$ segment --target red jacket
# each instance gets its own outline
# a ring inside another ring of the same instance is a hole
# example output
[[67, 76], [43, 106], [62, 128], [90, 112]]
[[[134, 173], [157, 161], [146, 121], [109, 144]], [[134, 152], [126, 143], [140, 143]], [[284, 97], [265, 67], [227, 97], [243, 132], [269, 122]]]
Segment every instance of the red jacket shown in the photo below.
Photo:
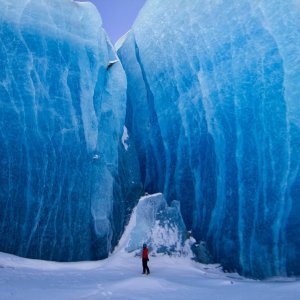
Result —
[[148, 259], [148, 248], [143, 248], [142, 257], [144, 259]]

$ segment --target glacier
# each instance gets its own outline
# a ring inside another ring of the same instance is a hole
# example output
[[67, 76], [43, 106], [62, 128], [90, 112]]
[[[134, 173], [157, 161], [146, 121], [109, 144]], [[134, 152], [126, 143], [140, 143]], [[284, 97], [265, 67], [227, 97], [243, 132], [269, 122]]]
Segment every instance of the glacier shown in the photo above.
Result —
[[230, 1], [148, 0], [130, 31], [113, 48], [102, 26], [101, 18], [94, 5], [70, 0], [0, 0], [0, 251], [26, 257], [60, 261], [94, 260], [107, 257], [119, 242], [133, 209], [142, 193], [159, 194], [141, 199], [136, 208], [138, 225], [133, 231], [128, 250], [136, 251], [146, 239], [156, 253], [168, 253], [183, 249], [187, 230], [197, 241], [193, 248], [198, 260], [220, 262], [225, 270], [257, 278], [300, 274], [300, 85], [300, 6], [298, 0], [234, 0]]
[[131, 134], [140, 164], [140, 175], [145, 191], [149, 193], [162, 192], [169, 202], [175, 199], [180, 201], [182, 214], [187, 228], [198, 241], [204, 242], [216, 262], [221, 262], [225, 270], [239, 272], [245, 275], [260, 278], [281, 275], [300, 275], [300, 198], [300, 16], [300, 6], [297, 0], [236, 0], [230, 1], [148, 0], [130, 31], [117, 43], [116, 47], [127, 77], [127, 98], [126, 127]]
[[124, 128], [126, 105], [126, 76], [114, 50], [102, 27], [102, 21], [96, 8], [90, 3], [81, 3], [68, 0], [33, 0], [29, 1], [9, 0], [0, 0], [0, 183], [0, 251], [11, 253], [26, 257], [60, 261], [71, 261], [97, 259], [107, 257], [119, 239], [134, 202], [135, 192], [130, 189], [131, 185], [139, 194], [139, 172], [126, 169], [126, 164], [137, 161], [129, 148], [127, 152], [121, 142]]

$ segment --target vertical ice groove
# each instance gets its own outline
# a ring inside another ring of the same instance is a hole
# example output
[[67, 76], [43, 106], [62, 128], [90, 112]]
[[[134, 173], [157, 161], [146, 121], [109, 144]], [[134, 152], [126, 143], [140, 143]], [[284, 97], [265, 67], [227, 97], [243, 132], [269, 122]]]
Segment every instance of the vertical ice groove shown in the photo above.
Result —
[[[140, 67], [144, 83], [145, 83], [146, 90], [147, 96], [147, 103], [149, 108], [150, 118], [154, 118], [148, 122], [157, 122], [157, 128], [160, 138], [162, 135], [160, 125], [158, 119], [157, 121], [157, 116], [155, 106], [155, 104], [153, 100], [153, 93], [147, 79], [146, 72], [143, 65], [140, 55], [139, 47], [135, 38], [134, 33], [133, 34], [134, 43], [135, 51], [135, 55], [138, 63]], [[167, 175], [165, 170], [164, 173], [162, 169], [162, 164], [160, 160], [160, 155], [157, 151], [156, 142], [158, 141], [153, 140], [150, 136], [150, 144], [152, 147], [153, 155], [155, 159], [155, 165], [159, 170], [158, 174], [162, 174], [163, 172], [163, 178]], [[161, 192], [160, 190], [156, 190], [155, 192]], [[164, 147], [165, 149], [166, 145], [164, 142]], [[149, 124], [149, 126], [153, 125], [155, 124]]]
[[[202, 96], [202, 101], [205, 114], [208, 126], [208, 131], [213, 137], [215, 141], [216, 147], [216, 156], [218, 157], [218, 161], [225, 161], [224, 152], [225, 154], [225, 144], [223, 135], [221, 130], [221, 126], [218, 121], [215, 117], [216, 112], [215, 109], [215, 105], [209, 93], [210, 93], [211, 88], [215, 88], [216, 92], [218, 91], [217, 85], [217, 81], [212, 67], [212, 71], [210, 79], [207, 76], [204, 71], [200, 70], [198, 74], [198, 80], [200, 85]], [[217, 201], [213, 210], [211, 222], [210, 221], [208, 234], [212, 236], [215, 242], [219, 239], [219, 235], [221, 234], [221, 228], [225, 217], [222, 213], [224, 210], [225, 201], [224, 197], [225, 193], [225, 189], [222, 182], [224, 177], [226, 173], [224, 164], [218, 164], [218, 170]], [[203, 41], [204, 45], [206, 45], [204, 38]], [[209, 82], [211, 80], [211, 86]]]
[[[87, 72], [88, 60], [85, 55], [79, 59], [85, 63], [80, 66], [82, 74], [85, 74], [85, 76], [81, 78], [81, 87], [82, 85], [81, 94], [81, 98], [84, 100], [81, 103], [82, 118], [85, 136], [86, 142], [88, 149], [88, 151], [93, 152], [96, 148], [98, 128], [98, 123], [96, 114], [91, 97], [90, 91], [93, 91], [95, 87], [94, 88], [93, 83], [95, 82], [95, 78], [93, 78], [90, 73]], [[92, 86], [89, 85], [89, 83], [92, 84]], [[89, 78], [90, 75], [92, 78]]]
[[[255, 211], [253, 221], [253, 226], [251, 234], [249, 251], [251, 254], [249, 258], [250, 268], [252, 268], [255, 261], [255, 254], [256, 240], [257, 238], [255, 229], [258, 223], [258, 216], [259, 208], [260, 194], [262, 193], [264, 198], [260, 201], [264, 201], [264, 212], [265, 214], [266, 206], [265, 199], [266, 195], [265, 184], [266, 180], [264, 158], [263, 152], [258, 158], [258, 165], [259, 169], [258, 172], [262, 178], [257, 187], [257, 191], [255, 201]], [[262, 134], [261, 133], [263, 144], [266, 144], [265, 137], [265, 120], [263, 112], [264, 102], [266, 101], [266, 97], [265, 92], [263, 92], [261, 96], [262, 104], [258, 108], [257, 114], [261, 117], [262, 129], [263, 127]], [[264, 58], [259, 57], [259, 71], [261, 79], [263, 86], [263, 91], [266, 89], [265, 82], [263, 66], [263, 62]], [[259, 149], [261, 145], [258, 136], [256, 136], [256, 148]], [[262, 149], [264, 152], [264, 147]]]
[[[28, 73], [29, 84], [28, 88], [32, 91], [32, 99], [33, 101], [32, 106], [34, 113], [34, 127], [37, 133], [37, 139], [43, 139], [39, 130], [38, 117], [38, 106], [36, 97], [36, 92], [32, 78], [31, 72], [35, 71], [33, 61], [33, 57], [24, 37], [23, 37], [21, 33], [20, 38], [28, 54], [28, 67], [27, 65]], [[36, 230], [41, 218], [41, 211], [43, 207], [44, 203], [43, 189], [45, 186], [45, 172], [46, 174], [45, 168], [47, 164], [47, 157], [45, 157], [45, 146], [41, 150], [43, 158], [46, 163], [43, 167], [44, 170], [39, 179], [38, 186], [38, 195], [40, 199], [39, 206], [37, 210], [36, 215], [33, 222], [33, 227], [31, 228], [31, 232], [28, 239], [27, 246], [25, 253], [27, 253], [29, 247], [32, 239], [36, 233]], [[27, 201], [31, 201], [28, 198]], [[26, 219], [25, 222], [29, 222]], [[27, 7], [25, 5], [24, 9]], [[44, 184], [41, 183], [44, 182]]]
[[[8, 189], [8, 193], [7, 197], [9, 200], [13, 198], [12, 195], [12, 186], [11, 169], [11, 165], [12, 165], [11, 161], [11, 157], [10, 157], [8, 145], [5, 139], [5, 136], [1, 129], [0, 130], [1, 140], [3, 141], [2, 146], [4, 146], [6, 155], [5, 155], [8, 159], [8, 168], [6, 178], [8, 178], [7, 182], [8, 186], [7, 191]], [[8, 218], [9, 220], [9, 214], [12, 218], [11, 214], [12, 212], [9, 206], [9, 205], [11, 201], [6, 201], [5, 206], [6, 207], [2, 210], [5, 212], [4, 217], [4, 221], [2, 225], [3, 230], [5, 229], [3, 228]]]
[[[282, 180], [280, 184], [281, 189], [280, 190], [281, 193], [280, 198], [285, 200], [281, 201], [277, 219], [276, 223], [274, 227], [274, 235], [275, 239], [274, 243], [275, 247], [274, 251], [275, 255], [275, 262], [277, 262], [277, 274], [281, 274], [286, 273], [285, 267], [286, 263], [286, 250], [282, 245], [280, 248], [280, 238], [286, 242], [284, 233], [291, 207], [291, 200], [288, 194], [288, 185], [290, 173], [291, 159], [291, 153], [290, 146], [291, 142], [290, 135], [290, 120], [293, 120], [293, 117], [289, 109], [289, 95], [291, 92], [288, 88], [290, 79], [289, 76], [290, 70], [289, 66], [285, 66], [287, 60], [289, 60], [288, 57], [291, 53], [287, 52], [287, 48], [282, 45], [282, 40], [281, 36], [276, 34], [277, 26], [271, 25], [272, 19], [268, 13], [268, 5], [266, 5], [260, 1], [258, 8], [261, 14], [262, 18], [262, 22], [264, 26], [269, 33], [273, 38], [279, 50], [280, 54], [282, 58], [285, 76], [284, 76], [285, 98], [287, 100], [286, 115], [287, 137], [286, 143], [287, 151], [287, 160], [286, 165], [285, 172], [282, 177]], [[275, 166], [273, 173], [275, 177]], [[300, 53], [300, 47], [297, 52]], [[283, 258], [281, 262], [280, 256]], [[276, 4], [281, 5], [280, 2]], [[285, 243], [281, 243], [284, 245]]]

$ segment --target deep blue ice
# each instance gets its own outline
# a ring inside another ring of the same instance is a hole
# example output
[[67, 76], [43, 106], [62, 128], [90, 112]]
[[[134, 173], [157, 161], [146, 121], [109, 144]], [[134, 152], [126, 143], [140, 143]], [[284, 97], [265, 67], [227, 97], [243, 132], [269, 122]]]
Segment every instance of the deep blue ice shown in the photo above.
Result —
[[139, 158], [142, 182], [148, 193], [163, 192], [168, 201], [179, 199], [185, 223], [197, 239], [206, 242], [216, 261], [221, 262], [225, 269], [256, 277], [300, 274], [299, 256], [300, 252], [300, 99], [300, 7], [298, 1], [261, 0], [249, 1], [230, 1], [148, 0], [131, 31], [118, 44], [118, 52], [127, 75], [128, 89], [126, 127], [133, 133]]
[[120, 237], [128, 214], [133, 204], [125, 203], [123, 193], [129, 183], [120, 180], [123, 163], [120, 154], [125, 152], [121, 140], [123, 134], [126, 105], [126, 77], [120, 62], [110, 63], [116, 60], [117, 56], [102, 27], [100, 15], [92, 4], [55, 0], [12, 1], [0, 0], [0, 137], [0, 250], [28, 257], [68, 261], [105, 258], [113, 248]]

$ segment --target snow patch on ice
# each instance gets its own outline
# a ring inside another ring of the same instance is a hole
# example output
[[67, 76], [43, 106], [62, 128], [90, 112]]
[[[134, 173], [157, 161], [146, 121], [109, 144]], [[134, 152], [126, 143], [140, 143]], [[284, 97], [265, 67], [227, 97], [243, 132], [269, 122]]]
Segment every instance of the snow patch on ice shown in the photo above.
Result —
[[122, 139], [122, 143], [126, 151], [127, 151], [129, 146], [126, 142], [127, 141], [129, 137], [128, 130], [126, 126], [124, 126], [123, 131]]

